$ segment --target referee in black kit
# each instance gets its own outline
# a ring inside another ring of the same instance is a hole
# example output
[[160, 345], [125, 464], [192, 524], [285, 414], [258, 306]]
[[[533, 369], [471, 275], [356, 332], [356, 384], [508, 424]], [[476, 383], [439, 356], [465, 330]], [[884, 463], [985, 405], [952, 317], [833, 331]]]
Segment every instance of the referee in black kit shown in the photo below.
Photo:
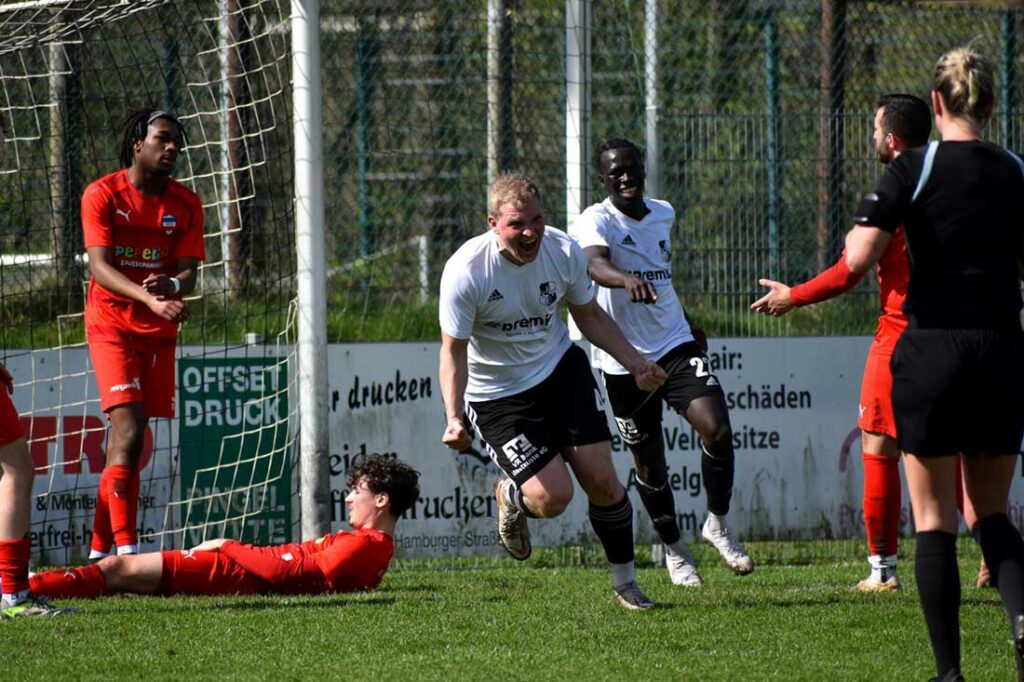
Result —
[[993, 112], [995, 80], [991, 61], [971, 46], [949, 50], [936, 64], [931, 98], [941, 142], [906, 152], [887, 166], [874, 192], [864, 197], [846, 242], [847, 264], [875, 264], [897, 226], [904, 224], [911, 273], [905, 308], [910, 323], [897, 345], [892, 359], [894, 409], [916, 528], [916, 580], [940, 680], [961, 680], [959, 624], [960, 586], [955, 544], [958, 525], [956, 455], [962, 452], [965, 487], [979, 519], [971, 531], [980, 545], [1011, 622], [1019, 680], [1024, 678], [1024, 541], [1006, 515], [1009, 489], [1024, 431], [1024, 336], [1020, 322], [1021, 298], [1018, 267], [1024, 242], [1024, 161], [1014, 153], [981, 139], [980, 130]]

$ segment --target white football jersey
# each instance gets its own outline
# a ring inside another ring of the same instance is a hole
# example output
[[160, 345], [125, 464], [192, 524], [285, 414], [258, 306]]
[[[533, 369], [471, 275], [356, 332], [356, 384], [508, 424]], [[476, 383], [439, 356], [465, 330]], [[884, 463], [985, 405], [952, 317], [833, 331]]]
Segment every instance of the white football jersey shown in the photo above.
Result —
[[563, 299], [574, 305], [586, 304], [594, 298], [594, 286], [588, 274], [586, 257], [578, 245], [561, 230], [546, 226], [537, 259], [520, 267], [500, 255], [497, 237], [491, 230], [467, 241], [447, 261], [441, 279], [439, 313], [441, 330], [453, 338], [468, 339], [468, 381], [465, 399], [476, 402], [491, 400], [520, 393], [538, 384], [548, 377], [571, 344], [558, 306]]
[[[608, 247], [610, 261], [618, 268], [653, 284], [658, 294], [657, 302], [649, 304], [632, 302], [625, 289], [598, 287], [597, 302], [618, 324], [628, 341], [649, 361], [656, 361], [673, 348], [694, 338], [672, 283], [671, 232], [676, 213], [667, 201], [644, 199], [649, 212], [642, 220], [637, 221], [621, 213], [607, 197], [602, 203], [588, 207], [569, 230], [581, 247], [599, 246]], [[608, 374], [628, 374], [627, 370], [610, 355], [592, 344], [591, 359], [594, 366]]]

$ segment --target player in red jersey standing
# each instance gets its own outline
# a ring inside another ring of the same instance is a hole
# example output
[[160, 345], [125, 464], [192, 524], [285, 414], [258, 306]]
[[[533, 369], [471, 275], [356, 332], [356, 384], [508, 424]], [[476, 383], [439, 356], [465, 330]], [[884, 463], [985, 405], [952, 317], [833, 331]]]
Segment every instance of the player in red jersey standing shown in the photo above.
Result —
[[89, 566], [48, 571], [31, 576], [31, 587], [35, 594], [69, 597], [92, 597], [123, 592], [164, 595], [285, 594], [343, 592], [375, 589], [388, 568], [394, 551], [393, 537], [398, 518], [414, 504], [419, 494], [418, 473], [400, 460], [372, 454], [347, 472], [347, 483], [351, 491], [345, 499], [353, 532], [340, 531], [315, 540], [267, 547], [258, 547], [224, 539], [207, 541], [193, 549], [146, 553], [133, 556], [111, 556]]
[[[864, 467], [864, 516], [870, 555], [871, 575], [857, 585], [857, 590], [870, 592], [900, 589], [900, 583], [896, 571], [897, 548], [901, 506], [901, 492], [895, 422], [891, 398], [892, 384], [890, 361], [897, 341], [908, 323], [903, 308], [909, 277], [909, 268], [902, 229], [897, 229], [878, 262], [878, 274], [882, 312], [866, 361], [862, 384], [858, 423], [862, 433], [862, 459]], [[880, 97], [875, 114], [873, 141], [880, 161], [887, 165], [904, 150], [926, 145], [931, 129], [931, 112], [923, 100], [911, 95], [895, 94]], [[763, 278], [759, 283], [770, 288], [770, 292], [754, 303], [752, 310], [780, 317], [793, 308], [828, 300], [852, 289], [867, 271], [853, 272], [846, 265], [845, 251], [835, 265], [807, 282], [791, 287]]]
[[34, 469], [19, 416], [8, 394], [13, 391], [13, 380], [5, 366], [0, 363], [0, 620], [33, 616], [49, 616], [58, 615], [64, 612], [30, 593], [28, 569], [31, 542], [27, 534], [30, 524], [31, 498]]
[[202, 203], [197, 195], [170, 177], [183, 144], [183, 127], [171, 113], [146, 108], [136, 111], [127, 119], [120, 154], [122, 169], [99, 179], [87, 187], [82, 200], [82, 222], [91, 275], [85, 311], [86, 335], [99, 389], [101, 407], [110, 421], [104, 470], [101, 477], [94, 521], [90, 560], [108, 556], [116, 542], [118, 554], [135, 554], [138, 546], [136, 524], [139, 489], [139, 463], [146, 426], [150, 417], [174, 417], [174, 355], [179, 323], [188, 319], [188, 310], [181, 298], [194, 290], [199, 262], [204, 258]]

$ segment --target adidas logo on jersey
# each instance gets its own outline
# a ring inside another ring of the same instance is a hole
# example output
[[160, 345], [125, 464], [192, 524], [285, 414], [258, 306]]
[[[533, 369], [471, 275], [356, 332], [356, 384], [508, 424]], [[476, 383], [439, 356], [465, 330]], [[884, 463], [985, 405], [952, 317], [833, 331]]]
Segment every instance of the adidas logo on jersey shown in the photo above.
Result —
[[631, 235], [627, 234], [625, 238], [623, 239], [621, 243], [622, 245], [635, 246], [636, 242], [632, 239]]
[[706, 384], [708, 386], [715, 386], [719, 384], [714, 376], [710, 376], [707, 381]]
[[496, 289], [488, 296], [487, 302], [492, 302], [496, 301], [503, 300], [504, 296]]

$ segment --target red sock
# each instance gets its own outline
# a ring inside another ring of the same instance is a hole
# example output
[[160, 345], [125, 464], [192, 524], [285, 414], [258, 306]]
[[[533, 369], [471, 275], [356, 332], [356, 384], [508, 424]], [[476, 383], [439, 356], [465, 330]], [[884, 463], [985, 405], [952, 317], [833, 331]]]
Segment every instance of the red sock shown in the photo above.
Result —
[[101, 474], [98, 490], [91, 544], [91, 550], [105, 555], [111, 552], [114, 539], [111, 527], [110, 513], [108, 502], [111, 478], [109, 472], [111, 467], [106, 467]]
[[139, 491], [139, 472], [133, 467], [125, 465], [106, 466], [103, 473], [104, 478], [109, 475], [110, 481], [107, 502], [110, 513], [110, 522], [116, 544], [120, 547], [138, 544], [136, 527]]
[[898, 458], [886, 455], [863, 453], [862, 458], [864, 469], [864, 495], [863, 500], [864, 516], [868, 546], [872, 555], [889, 556], [897, 553], [901, 503], [901, 491], [898, 463]]
[[30, 580], [30, 588], [33, 594], [58, 598], [69, 597], [93, 598], [107, 593], [106, 581], [97, 563], [85, 566], [47, 571], [32, 576]]
[[0, 580], [4, 594], [16, 594], [25, 590], [29, 589], [28, 572], [29, 557], [31, 548], [31, 541], [27, 538], [0, 541]]

